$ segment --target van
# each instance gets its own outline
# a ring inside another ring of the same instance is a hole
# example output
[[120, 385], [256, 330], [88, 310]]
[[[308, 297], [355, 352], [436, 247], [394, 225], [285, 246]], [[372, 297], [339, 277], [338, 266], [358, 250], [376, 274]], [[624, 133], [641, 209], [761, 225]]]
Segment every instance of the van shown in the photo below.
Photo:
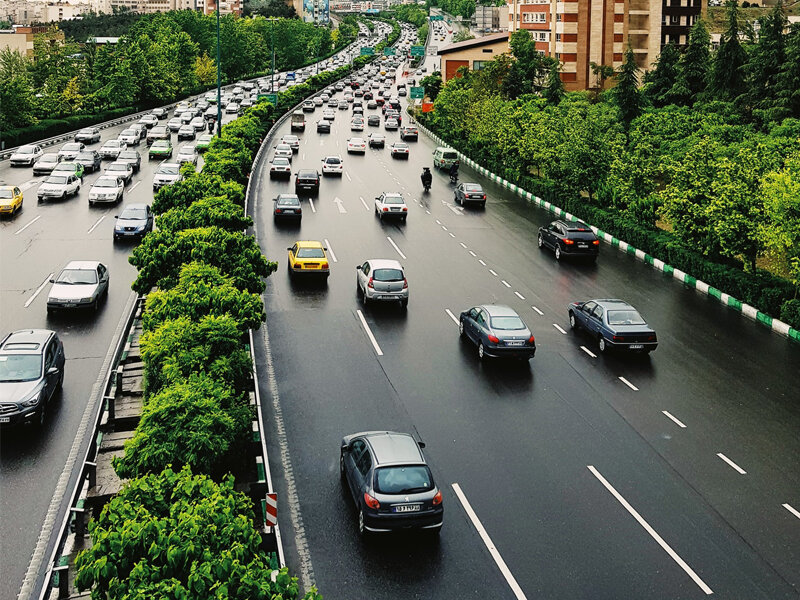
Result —
[[305, 116], [302, 110], [295, 110], [292, 115], [291, 120], [291, 125], [290, 129], [293, 131], [297, 130], [304, 131], [305, 129]]
[[449, 170], [453, 164], [459, 165], [460, 163], [457, 152], [452, 149], [444, 147], [437, 147], [433, 153], [433, 162], [434, 166], [440, 169], [445, 169]]

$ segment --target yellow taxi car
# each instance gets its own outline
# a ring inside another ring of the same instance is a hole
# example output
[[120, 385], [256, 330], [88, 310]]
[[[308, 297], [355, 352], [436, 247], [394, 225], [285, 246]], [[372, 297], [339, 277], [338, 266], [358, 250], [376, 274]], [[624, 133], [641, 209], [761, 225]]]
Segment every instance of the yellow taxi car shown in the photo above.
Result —
[[0, 186], [0, 215], [13, 215], [22, 208], [23, 202], [23, 194], [19, 187], [13, 186]]
[[329, 261], [326, 252], [327, 249], [319, 241], [297, 241], [294, 245], [288, 248], [288, 269], [290, 276], [299, 275], [314, 275], [328, 277], [330, 273]]

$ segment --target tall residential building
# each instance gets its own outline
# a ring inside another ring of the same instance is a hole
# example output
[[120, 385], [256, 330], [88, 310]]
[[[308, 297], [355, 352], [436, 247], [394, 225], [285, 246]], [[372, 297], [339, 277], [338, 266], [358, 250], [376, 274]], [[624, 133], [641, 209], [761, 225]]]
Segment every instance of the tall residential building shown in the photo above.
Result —
[[52, 43], [63, 44], [65, 39], [63, 31], [50, 31], [50, 26], [30, 26], [14, 25], [10, 30], [0, 30], [0, 49], [8, 48], [33, 58], [34, 48], [34, 35], [48, 33], [48, 38]]
[[329, 0], [302, 0], [302, 12], [298, 14], [304, 22], [326, 25], [330, 20], [330, 9]]

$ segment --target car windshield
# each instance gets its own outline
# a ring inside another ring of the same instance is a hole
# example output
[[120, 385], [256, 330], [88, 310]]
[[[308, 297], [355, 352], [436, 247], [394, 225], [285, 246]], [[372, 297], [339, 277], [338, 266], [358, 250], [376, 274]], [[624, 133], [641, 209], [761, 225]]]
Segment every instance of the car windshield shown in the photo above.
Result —
[[340, 162], [341, 161], [337, 158], [327, 158], [326, 161], [327, 164], [339, 164]]
[[278, 199], [278, 204], [282, 206], [299, 206], [300, 204], [299, 199], [294, 197], [283, 197]]
[[413, 466], [397, 466], [385, 467], [377, 469], [375, 479], [375, 487], [377, 492], [385, 494], [403, 494], [424, 492], [433, 489], [432, 476], [427, 466], [421, 465]]
[[128, 163], [118, 164], [113, 164], [113, 163], [107, 167], [107, 170], [112, 171], [127, 171], [130, 167], [126, 164]]
[[324, 258], [325, 256], [324, 251], [320, 248], [299, 248], [297, 252], [297, 258]]
[[158, 173], [164, 174], [175, 175], [179, 174], [180, 168], [176, 165], [163, 165], [159, 168]]
[[9, 199], [13, 197], [12, 190], [10, 189], [0, 189], [0, 199]]
[[480, 185], [476, 184], [465, 184], [463, 188], [467, 191], [475, 191], [479, 192], [483, 190], [482, 189]]
[[21, 146], [18, 151], [19, 153], [24, 154], [31, 154], [35, 152], [36, 151], [36, 147], [32, 145], [24, 145], [26, 146]]
[[46, 179], [45, 183], [52, 184], [62, 185], [67, 183], [67, 176], [51, 176]]
[[93, 284], [97, 283], [97, 272], [93, 269], [64, 269], [59, 275], [54, 283], [71, 285], [76, 284]]
[[641, 316], [635, 309], [627, 309], [623, 310], [611, 310], [607, 311], [608, 319], [608, 323], [611, 325], [646, 325], [646, 321]]
[[160, 140], [156, 140], [151, 147], [151, 149], [164, 149], [168, 148], [168, 145], [166, 141]]
[[185, 146], [180, 149], [180, 154], [188, 154], [192, 155], [195, 151], [195, 147], [193, 146]]
[[80, 144], [74, 143], [68, 143], [63, 146], [62, 150], [69, 151], [73, 151], [80, 150], [81, 146]]
[[93, 187], [108, 188], [115, 188], [119, 185], [116, 179], [108, 178], [104, 178], [100, 177], [102, 178], [97, 179], [93, 186]]
[[493, 329], [500, 330], [518, 330], [525, 329], [525, 325], [518, 316], [500, 316], [500, 317], [491, 317], [491, 325]]
[[279, 157], [273, 160], [273, 165], [286, 166], [290, 165], [288, 159]]
[[0, 354], [0, 382], [7, 383], [33, 381], [38, 379], [41, 375], [42, 360], [40, 355], [34, 355], [32, 354], [24, 355]]
[[109, 140], [105, 142], [104, 146], [111, 147], [119, 147], [121, 144], [121, 142], [117, 140]]
[[400, 204], [404, 203], [403, 198], [400, 196], [392, 196], [388, 195], [384, 197], [383, 202], [385, 204]]
[[378, 268], [373, 273], [373, 278], [378, 281], [387, 282], [400, 281], [404, 281], [403, 270], [392, 268]]
[[58, 157], [52, 154], [45, 154], [39, 159], [39, 163], [58, 162]]
[[136, 135], [136, 132], [132, 129], [126, 129], [125, 131], [124, 129], [120, 135], [124, 135], [128, 136], [132, 135]]
[[145, 220], [147, 217], [146, 209], [135, 207], [137, 208], [130, 207], [132, 208], [125, 208], [122, 212], [119, 217], [120, 219], [133, 220]]

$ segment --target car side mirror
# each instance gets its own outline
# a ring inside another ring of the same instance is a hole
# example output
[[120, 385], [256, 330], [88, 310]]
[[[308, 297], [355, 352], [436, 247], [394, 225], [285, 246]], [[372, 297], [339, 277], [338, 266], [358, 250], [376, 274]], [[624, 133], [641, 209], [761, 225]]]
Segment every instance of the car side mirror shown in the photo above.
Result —
[[58, 367], [54, 366], [51, 367], [47, 369], [46, 375], [50, 376], [58, 374], [60, 371]]
[[119, 218], [119, 215], [114, 215], [115, 220], [116, 219]]
[[51, 278], [49, 280], [50, 283], [55, 283], [55, 279]]
[[421, 441], [417, 441], [418, 445], [421, 449], [424, 449], [426, 446], [427, 445], [423, 442]]
[[290, 247], [285, 248], [288, 250], [286, 251], [290, 251], [293, 249]]

